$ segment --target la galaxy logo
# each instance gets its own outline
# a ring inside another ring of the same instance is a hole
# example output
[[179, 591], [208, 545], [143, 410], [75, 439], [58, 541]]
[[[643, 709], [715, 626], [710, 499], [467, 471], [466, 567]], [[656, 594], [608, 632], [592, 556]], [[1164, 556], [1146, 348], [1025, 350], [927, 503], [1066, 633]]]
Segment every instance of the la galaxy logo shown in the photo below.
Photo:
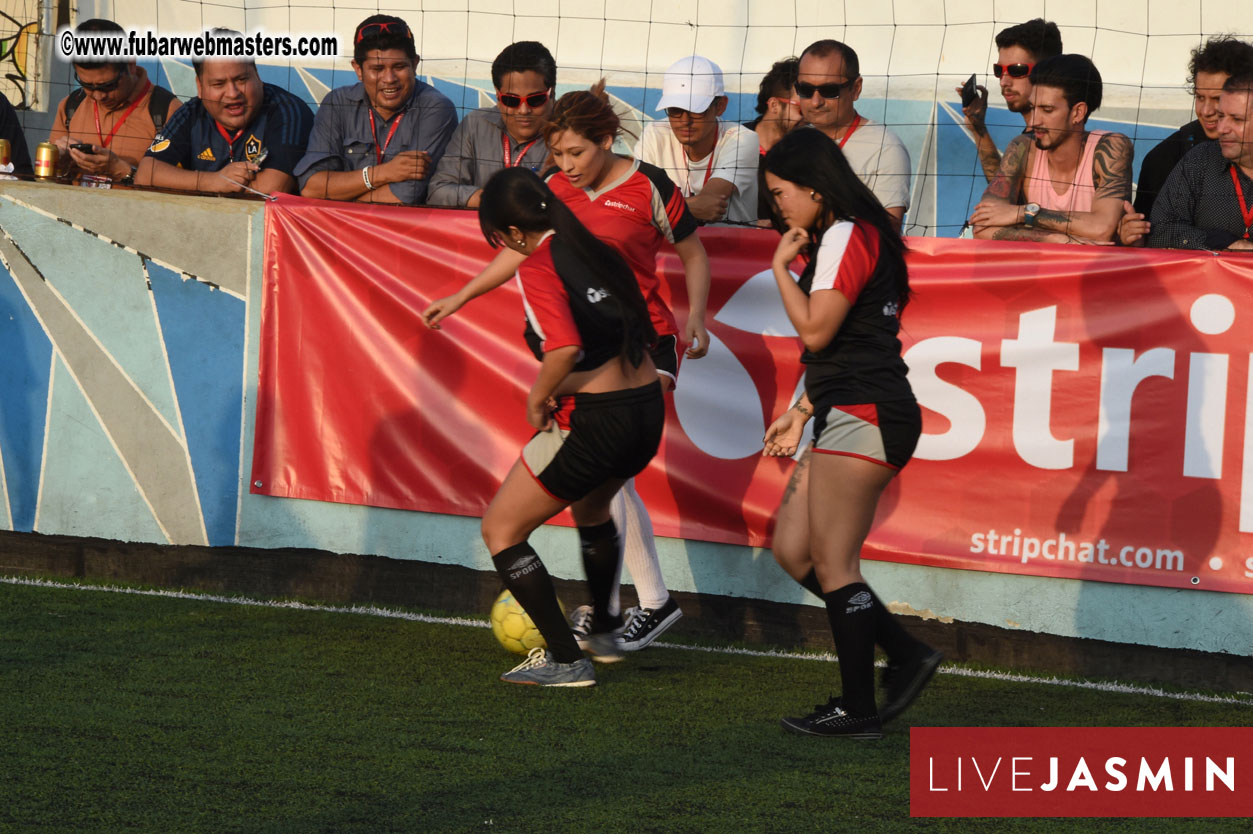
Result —
[[256, 162], [261, 153], [262, 147], [261, 142], [255, 135], [250, 134], [244, 145], [244, 155], [247, 161], [252, 162]]
[[169, 139], [158, 133], [154, 138], [153, 142], [149, 147], [148, 152], [155, 153], [159, 153], [165, 150], [169, 147], [170, 143]]

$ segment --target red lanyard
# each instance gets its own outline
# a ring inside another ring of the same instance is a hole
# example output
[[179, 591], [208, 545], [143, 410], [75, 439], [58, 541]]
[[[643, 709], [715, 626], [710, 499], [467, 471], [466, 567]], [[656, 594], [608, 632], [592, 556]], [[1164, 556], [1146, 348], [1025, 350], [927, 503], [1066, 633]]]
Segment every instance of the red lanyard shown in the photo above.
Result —
[[93, 103], [96, 129], [103, 147], [108, 148], [119, 128], [140, 104], [152, 85], [151, 81], [146, 81], [143, 89], [129, 107], [115, 123], [107, 137], [103, 135], [99, 111], [99, 102], [94, 99]]
[[846, 143], [860, 125], [861, 121], [860, 115], [856, 115], [849, 129], [843, 138], [839, 140], [838, 145], [841, 150], [842, 150]]
[[502, 152], [504, 167], [508, 168], [521, 165], [525, 155], [534, 144], [539, 140], [538, 135], [525, 145], [520, 145], [518, 151], [518, 159], [515, 164], [512, 160], [509, 137], [507, 133], [502, 132]]
[[372, 107], [369, 112], [371, 127], [376, 149], [377, 164], [381, 164], [387, 148], [404, 116], [403, 112], [396, 117], [380, 149], [376, 127], [375, 115]]
[[219, 133], [228, 144], [228, 151], [229, 155], [233, 156], [233, 145], [240, 137], [246, 128], [242, 128], [236, 132], [232, 137], [221, 124], [215, 121], [215, 125]]
[[1245, 227], [1244, 239], [1250, 239], [1249, 228], [1253, 226], [1253, 209], [1246, 206], [1242, 187], [1239, 180], [1235, 165], [1233, 164], [1230, 169], [1231, 176], [1236, 192]]
[[[707, 165], [704, 180], [701, 187], [702, 191], [710, 178], [712, 171], [717, 149], [720, 132], [720, 126], [719, 131], [715, 136], [715, 145], [709, 156], [709, 161]], [[684, 197], [696, 195], [697, 191], [691, 190], [690, 185], [690, 173], [689, 178], [688, 189], [692, 193], [685, 193]]]

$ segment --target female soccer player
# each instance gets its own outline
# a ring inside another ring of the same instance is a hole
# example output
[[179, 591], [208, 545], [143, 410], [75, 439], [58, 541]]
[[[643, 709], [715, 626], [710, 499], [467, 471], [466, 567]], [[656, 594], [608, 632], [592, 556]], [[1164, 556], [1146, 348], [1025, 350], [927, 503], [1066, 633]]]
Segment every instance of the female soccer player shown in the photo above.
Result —
[[[907, 380], [898, 334], [900, 312], [910, 297], [904, 244], [886, 211], [854, 173], [835, 144], [817, 131], [803, 130], [787, 135], [766, 154], [764, 178], [782, 237], [771, 263], [785, 309], [804, 346], [805, 396], [768, 428], [765, 437], [766, 455], [793, 455], [809, 415], [815, 415], [814, 444], [799, 462], [779, 508], [773, 547], [775, 558], [788, 574], [824, 599], [839, 658], [842, 693], [807, 716], [782, 720], [785, 730], [808, 735], [880, 738], [882, 721], [895, 717], [914, 699], [938, 666], [942, 655], [906, 633], [866, 584], [859, 567], [859, 551], [872, 523], [879, 495], [912, 455], [921, 431], [920, 411]], [[876, 712], [873, 670], [874, 646], [877, 641], [889, 655], [888, 698], [881, 712]], [[799, 280], [794, 279], [787, 266], [806, 250], [810, 256]]]
[[[577, 526], [597, 622], [607, 621], [610, 594], [618, 579], [620, 556], [608, 504], [624, 483], [648, 464], [658, 448], [666, 412], [648, 348], [657, 340], [646, 305], [629, 267], [613, 248], [596, 239], [537, 176], [526, 169], [510, 168], [493, 175], [483, 190], [479, 212], [481, 229], [492, 247], [501, 244], [526, 257], [518, 270], [528, 321], [528, 343], [542, 364], [527, 399], [527, 421], [537, 429], [491, 502], [482, 521], [482, 535], [502, 580], [545, 636], [549, 649], [534, 649], [523, 663], [501, 676], [506, 682], [552, 686], [587, 686], [596, 683], [592, 667], [579, 648], [559, 606], [549, 575], [527, 540], [533, 530], [569, 506]], [[591, 652], [606, 661], [621, 658], [616, 635], [608, 631], [588, 634]]]
[[[678, 328], [674, 315], [661, 296], [655, 258], [664, 242], [672, 243], [684, 266], [690, 310], [684, 334], [689, 359], [702, 357], [709, 347], [704, 318], [710, 279], [707, 255], [696, 234], [697, 225], [679, 191], [661, 169], [615, 154], [611, 148], [622, 127], [610, 103], [602, 82], [590, 90], [567, 93], [557, 103], [544, 133], [557, 168], [547, 173], [547, 183], [594, 235], [612, 245], [631, 266], [661, 340], [650, 352], [665, 390], [672, 388], [678, 373]], [[622, 625], [623, 648], [628, 651], [643, 649], [683, 615], [662, 580], [650, 519], [632, 480], [613, 502], [613, 517], [623, 534], [624, 561], [635, 583], [640, 604]], [[456, 295], [434, 302], [423, 314], [429, 326], [435, 326], [467, 301], [505, 282], [521, 260], [515, 253], [503, 253]], [[603, 630], [620, 621], [616, 586], [608, 623], [592, 622], [587, 606], [575, 610], [573, 618], [576, 637]]]

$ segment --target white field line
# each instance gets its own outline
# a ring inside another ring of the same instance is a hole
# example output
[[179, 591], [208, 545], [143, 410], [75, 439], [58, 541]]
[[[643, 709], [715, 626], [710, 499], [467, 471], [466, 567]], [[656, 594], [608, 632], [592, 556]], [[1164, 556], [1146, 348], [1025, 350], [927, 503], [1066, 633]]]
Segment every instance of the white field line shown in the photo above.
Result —
[[[441, 617], [373, 606], [343, 606], [317, 605], [293, 601], [266, 600], [157, 589], [137, 589], [117, 586], [76, 584], [22, 577], [0, 576], [0, 584], [85, 591], [107, 592], [269, 608], [363, 615], [433, 624], [485, 628], [491, 628], [487, 619]], [[1193, 702], [1253, 706], [1253, 698], [1168, 691], [1154, 687], [1113, 682], [1073, 680], [974, 669], [945, 665], [938, 670], [940, 674], [979, 679], [1080, 689], [1121, 694], [1136, 695]], [[656, 641], [656, 647], [708, 653], [825, 662], [837, 662], [837, 656], [828, 652], [793, 652], [725, 647], [694, 646]]]

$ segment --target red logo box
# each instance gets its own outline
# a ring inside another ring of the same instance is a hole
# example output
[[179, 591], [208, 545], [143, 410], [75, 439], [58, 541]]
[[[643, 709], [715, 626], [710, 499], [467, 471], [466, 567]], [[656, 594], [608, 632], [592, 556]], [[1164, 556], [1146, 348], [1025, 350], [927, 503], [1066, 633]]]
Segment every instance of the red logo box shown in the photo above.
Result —
[[1253, 817], [1253, 728], [1100, 727], [1030, 728], [911, 728], [910, 816], [931, 817]]

